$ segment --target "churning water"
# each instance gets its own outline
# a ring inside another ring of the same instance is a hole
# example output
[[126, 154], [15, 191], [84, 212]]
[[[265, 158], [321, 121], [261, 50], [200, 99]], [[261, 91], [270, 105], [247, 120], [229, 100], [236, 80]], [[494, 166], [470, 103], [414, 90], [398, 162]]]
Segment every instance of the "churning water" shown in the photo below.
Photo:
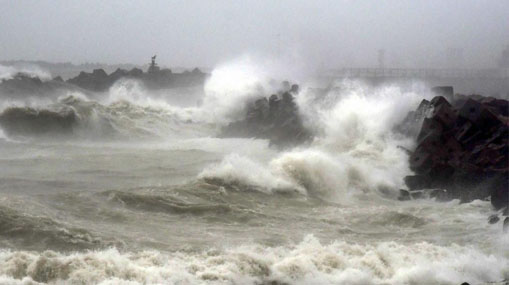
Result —
[[[281, 150], [270, 147], [267, 140], [214, 138], [220, 126], [243, 115], [244, 101], [277, 90], [278, 86], [252, 70], [225, 66], [215, 70], [201, 94], [188, 89], [172, 95], [147, 92], [136, 82], [120, 81], [105, 94], [92, 98], [76, 93], [46, 101], [28, 97], [19, 101], [3, 100], [3, 112], [14, 106], [22, 107], [21, 115], [43, 109], [59, 114], [70, 112], [76, 115], [71, 131], [56, 130], [50, 137], [30, 133], [29, 127], [23, 135], [13, 136], [4, 131], [0, 135], [0, 284], [69, 283], [80, 284], [378, 284], [481, 284], [509, 279], [509, 237], [502, 233], [500, 225], [488, 225], [487, 218], [493, 211], [488, 201], [477, 201], [461, 204], [457, 201], [441, 203], [432, 200], [398, 201], [396, 197], [409, 170], [404, 147], [411, 148], [414, 141], [392, 130], [427, 94], [417, 87], [407, 91], [396, 86], [371, 88], [357, 82], [337, 82], [324, 93], [303, 86], [296, 99], [305, 122], [317, 135], [309, 145]], [[40, 126], [53, 122], [47, 117], [41, 117]]]

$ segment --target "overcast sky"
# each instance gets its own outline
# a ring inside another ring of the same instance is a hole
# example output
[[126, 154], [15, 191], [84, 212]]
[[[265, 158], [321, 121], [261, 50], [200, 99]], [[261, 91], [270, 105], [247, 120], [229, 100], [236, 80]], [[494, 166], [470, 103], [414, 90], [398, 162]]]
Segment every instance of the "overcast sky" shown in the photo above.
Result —
[[468, 67], [494, 67], [501, 51], [509, 42], [509, 0], [338, 0], [334, 1], [244, 0], [229, 1], [221, 0], [144, 1], [66, 0], [0, 0], [0, 60], [21, 59], [32, 59], [62, 62], [147, 63], [153, 54], [157, 54], [160, 64], [168, 66], [211, 66], [244, 54], [254, 54], [267, 57], [284, 57], [290, 55], [321, 67], [377, 66], [377, 50], [386, 49], [385, 65], [391, 67], [424, 67], [443, 66], [447, 61], [447, 49], [461, 49], [458, 64]]

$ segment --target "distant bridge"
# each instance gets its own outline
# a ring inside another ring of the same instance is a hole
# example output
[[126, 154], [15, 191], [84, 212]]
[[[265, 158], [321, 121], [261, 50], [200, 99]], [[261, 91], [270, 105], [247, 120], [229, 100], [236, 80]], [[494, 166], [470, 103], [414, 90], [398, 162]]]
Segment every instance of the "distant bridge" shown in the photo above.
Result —
[[326, 76], [330, 77], [345, 78], [407, 78], [430, 79], [450, 78], [465, 79], [471, 78], [480, 79], [509, 79], [509, 68], [479, 69], [431, 69], [409, 68], [343, 68], [326, 71]]

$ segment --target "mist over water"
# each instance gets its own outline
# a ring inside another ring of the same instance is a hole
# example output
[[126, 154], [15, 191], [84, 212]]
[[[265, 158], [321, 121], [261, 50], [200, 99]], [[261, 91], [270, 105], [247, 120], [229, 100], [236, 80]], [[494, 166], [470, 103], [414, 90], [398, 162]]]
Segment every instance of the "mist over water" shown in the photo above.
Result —
[[12, 79], [17, 73], [21, 73], [26, 74], [32, 77], [36, 76], [43, 80], [46, 80], [51, 79], [51, 74], [45, 71], [39, 67], [35, 65], [30, 65], [19, 67], [8, 66], [0, 65], [0, 80], [8, 79]]
[[[359, 81], [341, 80], [328, 82], [325, 86], [311, 74], [306, 75], [296, 67], [291, 68], [274, 61], [243, 57], [215, 67], [202, 90], [149, 91], [135, 80], [120, 80], [105, 93], [93, 94], [74, 92], [53, 98], [26, 98], [16, 101], [2, 100], [2, 113], [15, 106], [21, 108], [21, 114], [37, 113], [37, 128], [26, 127], [24, 135], [11, 135], [6, 129], [0, 132], [0, 283], [17, 284], [59, 283], [144, 284], [148, 283], [197, 284], [460, 284], [465, 281], [480, 284], [509, 279], [509, 242], [498, 226], [487, 224], [486, 219], [493, 211], [489, 202], [477, 200], [463, 205], [456, 201], [441, 203], [430, 199], [402, 202], [397, 200], [398, 190], [404, 187], [403, 177], [411, 173], [405, 148], [413, 148], [414, 140], [393, 130], [425, 98], [430, 98], [429, 88], [420, 82], [410, 86], [387, 85], [374, 87]], [[282, 90], [281, 80], [299, 77], [300, 90], [295, 99], [305, 125], [314, 132], [314, 140], [294, 148], [275, 149], [264, 139], [216, 138], [220, 127], [245, 116], [245, 103]], [[43, 115], [43, 109], [60, 118], [73, 118], [70, 129], [56, 129], [51, 137], [31, 132], [39, 127], [52, 127], [53, 117]]]

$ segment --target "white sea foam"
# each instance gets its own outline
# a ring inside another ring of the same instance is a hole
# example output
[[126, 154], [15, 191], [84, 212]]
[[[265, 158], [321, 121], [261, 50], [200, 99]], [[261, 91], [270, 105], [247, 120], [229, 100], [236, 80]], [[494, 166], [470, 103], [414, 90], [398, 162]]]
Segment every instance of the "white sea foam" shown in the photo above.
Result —
[[[284, 68], [279, 64], [270, 60], [261, 60], [248, 56], [243, 56], [215, 68], [205, 83], [203, 90], [199, 92], [187, 89], [167, 91], [160, 91], [148, 90], [140, 81], [132, 79], [120, 79], [104, 93], [86, 95], [76, 91], [71, 92], [61, 91], [59, 97], [52, 93], [41, 96], [25, 96], [16, 99], [6, 98], [0, 104], [0, 112], [9, 107], [30, 107], [38, 109], [47, 109], [71, 96], [80, 101], [92, 104], [97, 103], [90, 114], [114, 122], [122, 132], [122, 126], [132, 126], [136, 130], [145, 129], [149, 132], [167, 138], [179, 137], [178, 132], [187, 137], [189, 128], [194, 137], [199, 136], [201, 131], [206, 137], [212, 135], [210, 130], [215, 131], [219, 127], [240, 118], [244, 115], [246, 103], [261, 96], [266, 96], [281, 89], [281, 82], [273, 80], [274, 73], [285, 76]], [[22, 71], [11, 67], [2, 67], [0, 71], [2, 78], [10, 78], [15, 72]], [[80, 130], [79, 134], [85, 137], [89, 134], [96, 137], [94, 131]], [[198, 106], [193, 106], [188, 103], [194, 100], [203, 102]], [[93, 121], [96, 117], [90, 116], [91, 126], [96, 126]], [[30, 74], [46, 76], [36, 70]], [[199, 126], [206, 126], [208, 130], [205, 130]], [[187, 102], [179, 105], [179, 101]], [[125, 111], [132, 111], [129, 115]], [[124, 131], [129, 132], [129, 128]]]
[[29, 75], [29, 76], [38, 77], [42, 80], [47, 80], [51, 79], [51, 74], [43, 69], [36, 65], [9, 66], [0, 65], [0, 80], [5, 79], [10, 79], [15, 75], [18, 73], [23, 73]]
[[271, 193], [277, 191], [295, 190], [303, 193], [307, 192], [304, 188], [283, 177], [276, 175], [268, 169], [262, 164], [249, 159], [245, 156], [241, 156], [235, 153], [227, 155], [219, 164], [204, 169], [197, 177], [202, 179], [211, 178], [217, 178], [221, 179], [221, 182], [231, 185], [239, 185], [241, 189], [248, 187], [253, 187], [258, 191]]
[[0, 280], [10, 283], [30, 284], [30, 281], [58, 283], [144, 284], [256, 284], [273, 282], [291, 284], [459, 284], [466, 281], [475, 284], [503, 280], [509, 278], [509, 261], [507, 256], [485, 254], [473, 247], [453, 245], [447, 247], [439, 246], [424, 242], [407, 245], [390, 242], [366, 245], [340, 241], [324, 244], [310, 234], [301, 242], [293, 246], [267, 247], [255, 244], [223, 249], [212, 249], [199, 253], [185, 252], [165, 253], [150, 251], [131, 253], [122, 253], [114, 249], [84, 253], [64, 254], [47, 251], [43, 253], [0, 251]]
[[[304, 91], [297, 96], [299, 108], [308, 126], [317, 132], [317, 137], [312, 144], [283, 152], [264, 165], [257, 164], [257, 167], [245, 167], [250, 159], [257, 160], [253, 158], [247, 157], [232, 160], [230, 156], [217, 166], [209, 168], [199, 176], [216, 177], [229, 181], [240, 180], [247, 184], [253, 184], [268, 191], [276, 185], [274, 181], [284, 181], [295, 189], [304, 189], [309, 193], [329, 198], [334, 197], [339, 198], [343, 201], [346, 196], [381, 191], [394, 197], [396, 190], [403, 186], [402, 178], [409, 173], [406, 154], [399, 146], [411, 147], [413, 141], [392, 131], [395, 125], [401, 121], [408, 112], [422, 100], [422, 95], [412, 92], [405, 92], [396, 87], [370, 88], [357, 82], [344, 81], [337, 83], [337, 88], [332, 88], [330, 92], [317, 98], [315, 93]], [[267, 179], [249, 179], [261, 175]]]
[[280, 61], [272, 60], [262, 57], [256, 57], [249, 55], [244, 55], [235, 59], [220, 65], [213, 70], [210, 77], [207, 81], [204, 88], [205, 94], [203, 102], [203, 112], [208, 116], [209, 120], [221, 123], [229, 122], [243, 117], [245, 110], [245, 104], [254, 98], [265, 97], [276, 92], [282, 90], [281, 81], [286, 79], [293, 78], [295, 74], [294, 69], [290, 69]]
[[[146, 145], [166, 151], [198, 150], [214, 154], [211, 159], [224, 156], [223, 160], [205, 167], [198, 178], [218, 179], [241, 190], [252, 189], [266, 193], [290, 191], [334, 201], [334, 205], [303, 206], [301, 214], [285, 209], [286, 197], [266, 196], [277, 202], [281, 209], [262, 208], [266, 216], [257, 214], [259, 209], [248, 209], [249, 222], [235, 224], [235, 232], [230, 227], [233, 219], [226, 216], [226, 223], [201, 218], [178, 216], [177, 220], [194, 229], [182, 228], [183, 233], [207, 232], [210, 225], [225, 237], [219, 241], [240, 240], [243, 245], [200, 251], [167, 252], [161, 251], [121, 251], [113, 249], [71, 253], [0, 250], [0, 283], [15, 284], [59, 283], [140, 284], [268, 284], [368, 284], [459, 284], [466, 281], [475, 284], [509, 279], [509, 256], [507, 235], [500, 234], [500, 225], [488, 225], [485, 218], [491, 213], [489, 202], [481, 201], [458, 205], [456, 200], [443, 205], [430, 201], [413, 201], [404, 204], [388, 198], [378, 205], [380, 194], [391, 197], [402, 184], [402, 178], [409, 173], [406, 154], [397, 145], [412, 146], [412, 140], [392, 132], [393, 127], [427, 95], [420, 91], [404, 91], [397, 87], [370, 88], [358, 82], [340, 81], [324, 95], [319, 96], [303, 87], [296, 100], [306, 125], [317, 132], [317, 138], [308, 145], [282, 151], [270, 149], [266, 140], [211, 138], [211, 129], [241, 116], [243, 103], [260, 95], [266, 95], [279, 87], [266, 80], [273, 75], [253, 64], [251, 60], [240, 60], [220, 67], [213, 72], [205, 88], [205, 98], [201, 107], [179, 107], [151, 94], [134, 81], [120, 81], [106, 93], [107, 98], [97, 103], [82, 96], [72, 105], [82, 117], [90, 115], [88, 122], [94, 128], [100, 127], [103, 120], [126, 132], [144, 131], [165, 136], [166, 141]], [[161, 165], [151, 165], [139, 150], [145, 146], [137, 143], [129, 153], [136, 154], [136, 169], [111, 153], [112, 164], [123, 173], [151, 179], [151, 171]], [[343, 237], [358, 236], [358, 240], [340, 240], [323, 243], [311, 235], [294, 245], [288, 243], [296, 232], [322, 234], [333, 239], [341, 238], [343, 228], [352, 232]], [[170, 223], [174, 213], [149, 213], [158, 229]], [[246, 242], [245, 234], [254, 240], [278, 239], [281, 233], [283, 241], [278, 248]], [[168, 156], [192, 179], [194, 172], [186, 168], [187, 156]], [[58, 162], [62, 152], [58, 149], [53, 155], [30, 154], [39, 160], [48, 158], [55, 165], [74, 165]], [[91, 166], [78, 160], [80, 174], [102, 172], [95, 163]], [[170, 244], [179, 239], [166, 232], [153, 239], [159, 244]], [[274, 229], [284, 223], [295, 223], [299, 231], [289, 227], [284, 234]], [[123, 209], [121, 215], [139, 215], [140, 209]], [[55, 176], [51, 169], [38, 168], [41, 176]], [[22, 168], [8, 169], [21, 178]], [[260, 228], [258, 222], [269, 232], [252, 233]], [[120, 235], [137, 236], [131, 232], [119, 231]], [[86, 143], [92, 156], [95, 145]], [[68, 215], [70, 222], [81, 213]], [[141, 232], [146, 229], [126, 224]], [[109, 147], [118, 147], [121, 143], [115, 142]], [[204, 238], [204, 245], [207, 249], [209, 240]], [[101, 212], [102, 206], [94, 203]]]

